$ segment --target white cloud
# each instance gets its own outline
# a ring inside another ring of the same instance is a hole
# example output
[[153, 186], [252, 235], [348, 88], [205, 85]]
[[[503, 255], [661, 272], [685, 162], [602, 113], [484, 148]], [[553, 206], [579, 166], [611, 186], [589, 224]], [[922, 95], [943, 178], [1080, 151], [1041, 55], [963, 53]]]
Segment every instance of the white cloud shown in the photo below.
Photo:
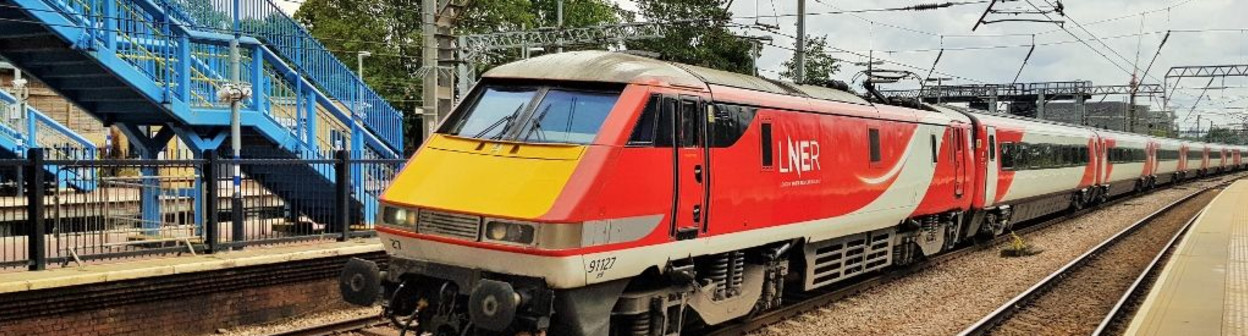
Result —
[[[1147, 66], [1165, 33], [1113, 39], [1109, 37], [1159, 31], [1248, 28], [1241, 18], [1248, 12], [1248, 1], [1217, 0], [1073, 0], [1064, 2], [1068, 17], [1065, 27], [1094, 48], [1078, 43], [1038, 46], [1019, 78], [1019, 82], [1090, 80], [1098, 84], [1127, 84], [1136, 65], [1137, 53], [1141, 70]], [[926, 69], [932, 66], [940, 47], [950, 48], [1031, 44], [1033, 33], [1037, 44], [1077, 40], [1051, 23], [999, 23], [983, 26], [974, 33], [971, 29], [987, 5], [981, 4], [918, 12], [886, 12], [857, 14], [860, 18], [846, 14], [809, 16], [808, 34], [826, 35], [831, 45], [865, 54], [874, 48], [876, 56]], [[1170, 67], [1182, 65], [1248, 64], [1248, 31], [1231, 32], [1173, 33], [1144, 82], [1159, 83]], [[1012, 81], [1029, 48], [1023, 47], [1001, 49], [946, 51], [935, 71], [988, 83], [1008, 83]], [[1227, 98], [1211, 99], [1206, 95], [1195, 112], [1209, 114], [1205, 119], [1221, 124], [1237, 120], [1220, 112], [1224, 104], [1248, 106], [1248, 99], [1234, 100], [1248, 95], [1248, 89], [1209, 90], [1209, 95]], [[846, 10], [905, 6], [936, 1], [894, 0], [857, 1], [829, 0], [806, 0], [809, 13], [835, 11], [834, 6]], [[772, 15], [772, 1], [779, 14], [796, 13], [796, 0], [738, 0], [731, 6], [735, 16]], [[1184, 79], [1170, 105], [1182, 118], [1192, 106], [1207, 80]], [[791, 57], [791, 51], [767, 47], [759, 63], [764, 70], [779, 70], [781, 62]], [[795, 35], [795, 17], [777, 19], [784, 34]], [[1170, 10], [1135, 16], [1098, 24], [1094, 22], [1177, 5]], [[1077, 21], [1119, 54], [1115, 55], [1073, 23]], [[845, 66], [839, 78], [848, 81], [861, 67]], [[1248, 86], [1248, 78], [1226, 78], [1227, 86]], [[790, 38], [777, 37], [776, 43], [787, 47], [794, 43]], [[849, 60], [858, 61], [860, 56], [837, 54]], [[776, 19], [762, 18], [762, 23], [777, 24]], [[1120, 96], [1110, 96], [1106, 100], [1126, 100]], [[909, 30], [887, 27], [882, 24], [901, 26]], [[1196, 121], [1194, 116], [1188, 120], [1188, 128]], [[1041, 6], [1045, 0], [1030, 0]], [[1111, 59], [1127, 71], [1121, 69], [1105, 58]], [[1020, 36], [1004, 36], [1000, 34], [1024, 34]], [[739, 23], [754, 23], [752, 18]], [[1013, 2], [1024, 7], [1027, 2]], [[1222, 86], [1219, 79], [1214, 86]]]

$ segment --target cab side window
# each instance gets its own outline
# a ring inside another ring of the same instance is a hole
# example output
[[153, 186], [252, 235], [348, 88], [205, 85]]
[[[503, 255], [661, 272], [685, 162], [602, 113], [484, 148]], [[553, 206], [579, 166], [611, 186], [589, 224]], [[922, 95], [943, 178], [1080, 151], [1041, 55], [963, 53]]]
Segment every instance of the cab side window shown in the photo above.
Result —
[[655, 144], [656, 132], [656, 121], [658, 120], [660, 97], [657, 95], [651, 95], [638, 119], [628, 142], [629, 146], [651, 146]]
[[751, 107], [731, 104], [719, 103], [715, 104], [714, 115], [714, 120], [710, 126], [710, 143], [711, 147], [724, 148], [733, 146], [743, 135], [747, 130], [753, 120], [756, 113], [756, 109]]
[[882, 160], [880, 139], [879, 130], [874, 128], [870, 128], [868, 134], [870, 150], [870, 163], [877, 163]]

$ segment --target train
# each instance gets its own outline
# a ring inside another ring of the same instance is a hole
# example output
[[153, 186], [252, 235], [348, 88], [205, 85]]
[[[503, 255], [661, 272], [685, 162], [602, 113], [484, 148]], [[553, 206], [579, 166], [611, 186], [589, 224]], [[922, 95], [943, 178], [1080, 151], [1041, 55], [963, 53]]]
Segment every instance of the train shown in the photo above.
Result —
[[981, 239], [1007, 234], [1016, 223], [1100, 204], [1112, 198], [1248, 167], [1245, 147], [1153, 137], [934, 104], [890, 104], [860, 96], [841, 86], [800, 85], [611, 51], [575, 51], [530, 58], [490, 69], [420, 148], [383, 194], [376, 230], [388, 257], [384, 271], [377, 263], [354, 258], [344, 267], [339, 286], [346, 301], [362, 305], [380, 304], [400, 329], [441, 335], [673, 335], [697, 333], [779, 307], [788, 293], [812, 291], [853, 281], [857, 276], [912, 264]]

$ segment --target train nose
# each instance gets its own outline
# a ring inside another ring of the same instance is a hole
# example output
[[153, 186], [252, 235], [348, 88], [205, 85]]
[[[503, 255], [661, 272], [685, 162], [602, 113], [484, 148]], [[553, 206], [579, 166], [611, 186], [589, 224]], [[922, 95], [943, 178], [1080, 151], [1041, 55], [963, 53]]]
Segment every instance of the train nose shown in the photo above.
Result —
[[470, 293], [468, 307], [470, 318], [474, 325], [487, 330], [496, 331], [503, 331], [511, 325], [521, 304], [521, 295], [515, 291], [509, 283], [494, 280], [482, 279]]

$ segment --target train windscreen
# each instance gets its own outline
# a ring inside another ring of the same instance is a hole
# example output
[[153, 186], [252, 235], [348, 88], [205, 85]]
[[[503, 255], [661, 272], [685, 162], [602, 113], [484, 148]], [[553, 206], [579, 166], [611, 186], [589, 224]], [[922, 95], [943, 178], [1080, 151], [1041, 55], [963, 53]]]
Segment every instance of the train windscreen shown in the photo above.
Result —
[[454, 121], [443, 133], [452, 135], [482, 139], [545, 143], [589, 144], [594, 140], [602, 124], [619, 98], [619, 91], [591, 91], [539, 86], [497, 86], [484, 87], [467, 108], [459, 111], [457, 116], [452, 117]]

